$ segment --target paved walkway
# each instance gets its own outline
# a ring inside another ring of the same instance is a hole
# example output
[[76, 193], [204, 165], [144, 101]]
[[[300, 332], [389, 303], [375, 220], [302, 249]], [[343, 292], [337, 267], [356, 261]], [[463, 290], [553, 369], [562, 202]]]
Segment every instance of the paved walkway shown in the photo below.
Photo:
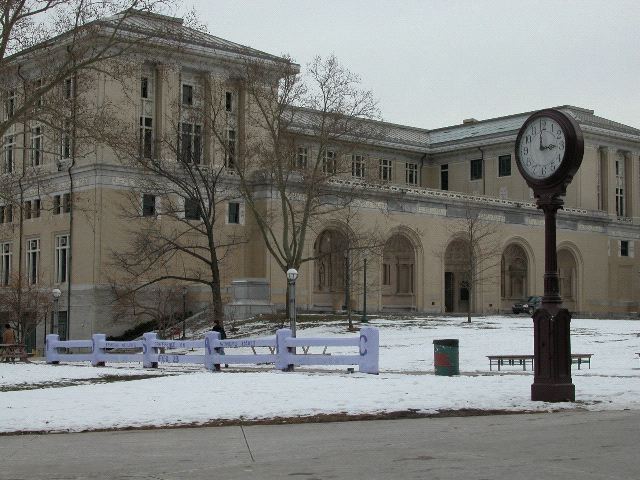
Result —
[[191, 479], [195, 480], [272, 479], [384, 479], [545, 480], [554, 479], [573, 480], [626, 480], [640, 478], [640, 411], [582, 412], [474, 417], [265, 426], [178, 429], [118, 432], [8, 436], [0, 437], [0, 479]]

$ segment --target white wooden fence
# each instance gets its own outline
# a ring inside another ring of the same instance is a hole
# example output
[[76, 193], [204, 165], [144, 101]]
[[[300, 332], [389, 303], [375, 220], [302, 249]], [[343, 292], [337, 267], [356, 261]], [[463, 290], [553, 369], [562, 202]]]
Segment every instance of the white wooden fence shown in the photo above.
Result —
[[[219, 332], [207, 332], [203, 340], [185, 340], [179, 341], [158, 339], [156, 333], [145, 333], [142, 340], [126, 341], [107, 341], [105, 334], [94, 334], [91, 340], [75, 340], [61, 341], [58, 335], [52, 334], [46, 336], [46, 361], [50, 364], [57, 364], [63, 361], [90, 361], [93, 366], [103, 366], [107, 363], [130, 362], [141, 362], [145, 368], [156, 368], [159, 363], [179, 363], [202, 364], [209, 370], [218, 370], [220, 364], [250, 364], [273, 363], [277, 369], [287, 370], [290, 365], [358, 365], [360, 372], [374, 374], [379, 373], [379, 330], [373, 327], [362, 327], [359, 336], [346, 338], [292, 337], [290, 329], [279, 329], [273, 337], [249, 339], [233, 339], [221, 340]], [[356, 347], [353, 354], [326, 354], [327, 347]], [[185, 354], [163, 353], [161, 349], [167, 350], [184, 349], [204, 349], [204, 354]], [[226, 351], [238, 348], [251, 348], [254, 354], [236, 354]], [[66, 349], [87, 349], [85, 353], [68, 353]], [[322, 353], [310, 353], [310, 347], [323, 347]], [[257, 353], [256, 348], [266, 348], [269, 353]], [[116, 348], [120, 353], [112, 353]]]

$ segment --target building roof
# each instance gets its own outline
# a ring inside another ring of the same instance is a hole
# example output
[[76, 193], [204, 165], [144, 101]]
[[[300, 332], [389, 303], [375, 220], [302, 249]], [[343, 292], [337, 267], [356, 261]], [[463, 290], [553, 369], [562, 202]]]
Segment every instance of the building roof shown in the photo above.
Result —
[[185, 24], [182, 18], [140, 11], [122, 12], [111, 17], [97, 20], [96, 23], [135, 34], [149, 36], [150, 39], [177, 41], [190, 45], [202, 47], [214, 52], [225, 52], [243, 56], [279, 62], [286, 59], [253, 48], [220, 38], [203, 31], [193, 28]]
[[[534, 112], [530, 111], [512, 115], [479, 121], [474, 121], [460, 125], [440, 128], [429, 131], [429, 145], [435, 147], [465, 140], [517, 134], [524, 121]], [[581, 127], [594, 127], [604, 130], [608, 130], [612, 133], [631, 135], [640, 142], [640, 130], [629, 126], [594, 115], [595, 111], [569, 105], [563, 105], [556, 108], [571, 115]]]
[[[430, 130], [396, 124], [367, 120], [363, 121], [371, 126], [371, 131], [375, 132], [373, 143], [380, 146], [422, 153], [441, 153], [466, 147], [473, 147], [494, 144], [498, 142], [510, 142], [514, 141], [520, 128], [529, 116], [535, 112], [531, 111], [506, 116], [483, 120], [468, 119], [462, 124]], [[640, 142], [640, 129], [635, 128], [594, 115], [594, 111], [569, 105], [554, 107], [571, 115], [586, 133], [609, 135], [631, 141]], [[314, 112], [302, 109], [297, 109], [302, 115], [297, 114], [294, 129], [305, 134], [305, 124], [310, 125], [315, 117]]]

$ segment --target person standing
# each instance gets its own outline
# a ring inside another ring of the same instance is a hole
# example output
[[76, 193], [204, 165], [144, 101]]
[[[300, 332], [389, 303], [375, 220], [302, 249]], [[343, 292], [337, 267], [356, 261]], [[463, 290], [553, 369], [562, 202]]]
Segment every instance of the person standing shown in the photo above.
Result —
[[[12, 345], [7, 348], [7, 353], [11, 352], [14, 344], [16, 344], [16, 339], [15, 334], [9, 323], [7, 323], [3, 332], [2, 339], [2, 343], [6, 345]], [[6, 362], [15, 362], [14, 358], [8, 356], [3, 360]]]
[[[222, 324], [221, 324], [219, 319], [214, 320], [214, 325], [211, 330], [219, 333], [220, 335], [220, 340], [225, 340], [227, 337], [226, 333]], [[220, 351], [221, 355], [224, 355], [224, 348], [221, 348]], [[225, 364], [225, 367], [228, 368], [228, 364]], [[219, 366], [217, 366], [217, 369], [219, 369]]]

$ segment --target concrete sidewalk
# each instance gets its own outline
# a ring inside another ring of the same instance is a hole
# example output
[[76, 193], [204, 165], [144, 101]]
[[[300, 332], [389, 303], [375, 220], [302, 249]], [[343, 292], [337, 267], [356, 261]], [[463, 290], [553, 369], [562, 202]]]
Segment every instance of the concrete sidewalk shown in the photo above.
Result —
[[0, 479], [170, 479], [273, 479], [296, 478], [307, 480], [332, 479], [421, 479], [508, 480], [591, 479], [626, 480], [640, 478], [640, 411], [622, 411], [618, 412], [574, 412], [356, 422], [238, 427], [200, 428], [91, 433], [8, 436], [0, 437], [1, 466]]

